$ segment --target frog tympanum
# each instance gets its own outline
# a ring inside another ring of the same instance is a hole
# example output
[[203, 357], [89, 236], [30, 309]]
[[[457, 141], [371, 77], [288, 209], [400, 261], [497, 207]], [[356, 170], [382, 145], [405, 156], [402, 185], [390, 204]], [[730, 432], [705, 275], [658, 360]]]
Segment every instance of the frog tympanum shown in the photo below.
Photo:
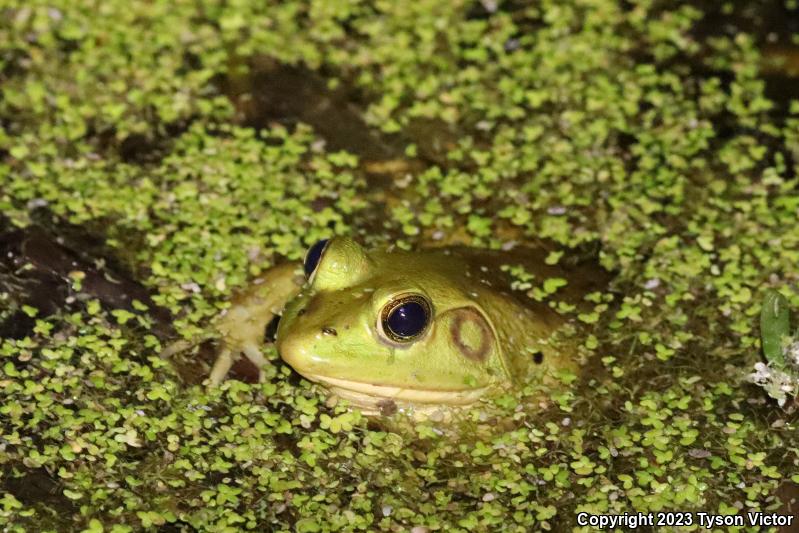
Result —
[[[317, 242], [307, 252], [303, 267], [298, 263], [286, 263], [270, 269], [262, 279], [236, 299], [217, 324], [223, 342], [209, 380], [218, 385], [241, 353], [260, 368], [265, 362], [260, 351], [266, 325], [277, 315], [281, 315], [275, 340], [280, 356], [305, 378], [326, 385], [334, 395], [344, 398], [368, 412], [377, 410], [387, 402], [408, 406], [469, 404], [489, 392], [531, 379], [549, 381], [557, 370], [575, 368], [574, 347], [553, 343], [551, 337], [566, 321], [546, 303], [529, 298], [524, 292], [511, 290], [503, 264], [520, 264], [538, 280], [574, 276], [560, 268], [544, 264], [544, 250], [510, 253], [451, 246], [409, 252], [390, 248], [367, 251], [350, 238], [338, 237]], [[580, 279], [565, 292], [580, 292]]]

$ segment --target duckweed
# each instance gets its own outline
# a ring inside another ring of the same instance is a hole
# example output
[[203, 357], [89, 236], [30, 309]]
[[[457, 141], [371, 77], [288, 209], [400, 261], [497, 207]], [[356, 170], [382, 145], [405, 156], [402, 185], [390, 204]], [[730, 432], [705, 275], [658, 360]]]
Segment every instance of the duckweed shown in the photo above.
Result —
[[[26, 334], [0, 338], [0, 518], [6, 531], [493, 531], [566, 530], [576, 526], [575, 514], [670, 510], [729, 514], [782, 508], [799, 482], [798, 411], [776, 405], [742, 376], [760, 357], [758, 293], [778, 287], [791, 306], [799, 307], [798, 101], [773, 92], [761, 74], [767, 35], [790, 44], [790, 29], [742, 25], [737, 3], [718, 8], [649, 2], [578, 1], [506, 2], [332, 2], [321, 0], [277, 2], [70, 2], [52, 0], [0, 5], [0, 206], [4, 231], [40, 223], [43, 208], [56, 235], [67, 222], [108, 247], [109, 258], [149, 289], [156, 304], [172, 312], [175, 336], [198, 338], [236, 290], [282, 258], [299, 259], [307, 245], [333, 233], [353, 234], [367, 242], [414, 247], [437, 235], [492, 249], [547, 240], [553, 265], [573, 253], [592, 258], [615, 275], [608, 292], [591, 294], [584, 309], [559, 308], [588, 328], [578, 348], [590, 371], [563, 377], [572, 387], [545, 402], [532, 384], [469, 410], [456, 428], [432, 421], [412, 423], [399, 416], [374, 421], [327, 400], [323, 390], [296, 377], [268, 347], [267, 383], [253, 385], [233, 380], [211, 390], [191, 383], [157, 355], [163, 343], [143, 309], [113, 309], [87, 296], [80, 274], [69, 277], [77, 301], [51, 316], [19, 300], [14, 274], [0, 267], [0, 332], [21, 313], [34, 321]], [[281, 112], [316, 103], [259, 99], [259, 84], [278, 83], [286, 68], [323, 82], [314, 90], [342, 97], [379, 151], [330, 134], [350, 129]], [[561, 279], [538, 279], [508, 264], [518, 288], [556, 306]], [[769, 3], [779, 21], [792, 6]]]

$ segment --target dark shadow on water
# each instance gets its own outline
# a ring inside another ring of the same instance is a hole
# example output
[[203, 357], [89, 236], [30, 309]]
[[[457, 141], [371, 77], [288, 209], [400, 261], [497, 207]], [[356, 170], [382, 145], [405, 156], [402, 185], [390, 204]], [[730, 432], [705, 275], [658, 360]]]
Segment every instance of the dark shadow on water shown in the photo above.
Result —
[[36, 507], [40, 514], [45, 516], [49, 512], [54, 514], [51, 519], [60, 523], [66, 518], [75, 514], [78, 510], [73, 502], [63, 495], [61, 484], [43, 468], [31, 469], [24, 468], [20, 465], [15, 469], [23, 471], [22, 475], [14, 476], [8, 468], [4, 469], [1, 477], [0, 490], [9, 492], [24, 505]]
[[[437, 121], [414, 120], [400, 133], [389, 134], [367, 124], [363, 117], [369, 103], [361, 91], [345, 79], [336, 78], [335, 89], [324, 75], [306, 67], [283, 64], [267, 56], [256, 56], [247, 61], [247, 68], [218, 82], [222, 91], [229, 97], [240, 114], [244, 125], [257, 128], [263, 128], [275, 123], [291, 127], [301, 122], [310, 125], [318, 135], [324, 139], [326, 151], [345, 150], [358, 156], [372, 185], [381, 185], [380, 176], [417, 172], [431, 165], [447, 165], [446, 153], [455, 146], [460, 135], [447, 125]], [[407, 157], [405, 147], [412, 143], [416, 145], [419, 157]]]
[[696, 5], [706, 14], [691, 32], [699, 41], [718, 36], [733, 38], [742, 32], [751, 36], [762, 55], [761, 73], [766, 85], [765, 92], [767, 97], [775, 103], [777, 116], [785, 116], [791, 100], [799, 98], [799, 44], [793, 43], [793, 36], [799, 33], [799, 9], [789, 9], [784, 0], [758, 0], [746, 2], [701, 2]]
[[263, 56], [253, 58], [249, 76], [230, 77], [226, 90], [244, 116], [245, 125], [253, 127], [264, 127], [273, 122], [291, 126], [300, 121], [310, 125], [325, 139], [327, 151], [346, 150], [368, 160], [380, 160], [400, 157], [404, 151], [398, 139], [380, 136], [366, 125], [355, 105], [348, 101], [346, 93], [340, 89], [330, 89], [324, 79], [313, 71], [302, 67], [281, 64]]
[[[147, 289], [137, 282], [118, 265], [114, 268], [114, 258], [109, 252], [97, 257], [91, 253], [103, 247], [97, 240], [73, 226], [70, 231], [52, 232], [37, 224], [22, 228], [12, 228], [7, 221], [0, 220], [0, 290], [8, 294], [18, 306], [27, 305], [36, 308], [42, 317], [73, 309], [90, 299], [96, 299], [109, 309], [124, 309], [137, 314], [132, 302], [137, 301], [147, 305], [153, 322], [152, 331], [161, 337], [171, 333], [171, 317], [167, 311], [154, 304]], [[0, 325], [0, 337], [18, 338], [30, 334], [35, 321], [17, 313]], [[73, 289], [76, 275], [81, 277], [80, 290]]]

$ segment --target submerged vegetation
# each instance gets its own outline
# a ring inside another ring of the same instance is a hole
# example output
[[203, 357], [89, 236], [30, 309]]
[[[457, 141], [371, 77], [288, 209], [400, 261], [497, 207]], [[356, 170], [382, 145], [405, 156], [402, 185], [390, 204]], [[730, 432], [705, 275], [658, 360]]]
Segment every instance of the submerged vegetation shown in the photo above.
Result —
[[[280, 2], [78, 2], [38, 1], [0, 3], [0, 380], [0, 521], [5, 531], [108, 531], [369, 530], [564, 530], [576, 525], [576, 512], [695, 511], [728, 514], [756, 510], [796, 512], [799, 459], [798, 411], [781, 407], [745, 378], [760, 356], [761, 291], [778, 287], [792, 308], [799, 308], [799, 167], [798, 75], [774, 57], [795, 57], [798, 28], [788, 26], [795, 2], [724, 3], [706, 8], [672, 2], [556, 1]], [[429, 422], [372, 419], [327, 402], [323, 390], [300, 379], [267, 347], [266, 384], [232, 380], [210, 391], [157, 357], [167, 338], [200, 336], [236, 289], [282, 258], [298, 259], [309, 244], [332, 233], [353, 235], [369, 244], [395, 242], [409, 248], [443, 236], [490, 248], [547, 240], [563, 250], [578, 248], [615, 275], [608, 291], [591, 295], [591, 309], [578, 311], [557, 303], [557, 287], [540, 287], [540, 296], [591, 329], [581, 348], [586, 368], [570, 390], [531, 410], [526, 389], [467, 411], [465, 436]], [[152, 299], [118, 306], [97, 290], [91, 272], [106, 269], [144, 286]], [[35, 227], [73, 255], [66, 267], [32, 262], [32, 245], [12, 249], [12, 235], [28, 235]], [[31, 283], [57, 277], [66, 295], [36, 293]]]

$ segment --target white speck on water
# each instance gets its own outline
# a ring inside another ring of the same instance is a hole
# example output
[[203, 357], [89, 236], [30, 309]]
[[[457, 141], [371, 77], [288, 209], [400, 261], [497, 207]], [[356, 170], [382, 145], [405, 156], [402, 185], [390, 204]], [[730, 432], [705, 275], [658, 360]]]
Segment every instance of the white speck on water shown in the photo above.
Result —
[[493, 493], [489, 492], [482, 496], [482, 501], [485, 502], [489, 502], [493, 501], [496, 497]]
[[749, 375], [750, 379], [756, 383], [766, 382], [771, 376], [771, 372], [767, 365], [762, 362], [758, 362], [754, 364], [755, 372]]
[[197, 293], [201, 292], [201, 288], [198, 283], [194, 282], [189, 282], [191, 283], [184, 283], [180, 285], [181, 289], [188, 292]]
[[49, 202], [46, 199], [42, 198], [36, 198], [30, 200], [27, 204], [27, 208], [30, 210], [37, 208], [49, 206]]
[[688, 451], [688, 454], [690, 457], [699, 459], [702, 458], [706, 458], [712, 455], [708, 450], [693, 448]]
[[548, 214], [553, 215], [562, 215], [566, 213], [566, 208], [563, 206], [552, 206], [547, 209]]
[[493, 13], [497, 11], [498, 5], [497, 1], [495, 0], [481, 0], [481, 3], [486, 11], [489, 13]]
[[382, 513], [384, 517], [387, 517], [391, 515], [393, 510], [393, 507], [389, 505], [384, 505], [381, 510]]
[[413, 174], [406, 174], [402, 177], [394, 180], [395, 185], [400, 188], [406, 188], [412, 183], [413, 179]]
[[654, 289], [660, 286], [661, 280], [658, 278], [653, 278], [648, 280], [647, 280], [644, 285], [644, 289], [650, 290]]

